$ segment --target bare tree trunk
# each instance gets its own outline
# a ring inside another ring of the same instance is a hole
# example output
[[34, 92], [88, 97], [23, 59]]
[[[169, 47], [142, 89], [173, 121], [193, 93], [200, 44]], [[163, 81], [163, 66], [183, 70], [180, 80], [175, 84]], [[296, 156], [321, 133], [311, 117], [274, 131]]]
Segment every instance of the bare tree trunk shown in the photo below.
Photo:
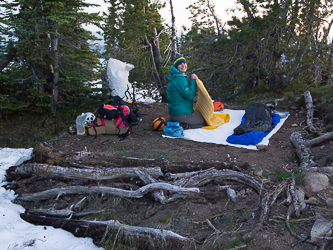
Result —
[[[145, 35], [144, 40], [145, 45], [148, 47], [151, 55], [151, 63], [154, 70], [154, 74], [156, 79], [158, 83], [158, 87], [160, 94], [162, 98], [162, 102], [167, 102], [166, 87], [166, 81], [163, 81], [160, 76], [160, 72], [157, 67], [157, 64], [155, 58], [154, 50], [153, 46], [149, 41], [147, 35]], [[157, 56], [158, 59], [160, 55], [161, 57], [160, 51], [158, 51], [159, 56]], [[157, 39], [158, 41], [158, 36]]]
[[171, 17], [172, 22], [172, 26], [171, 31], [172, 29], [171, 40], [171, 62], [173, 62], [176, 54], [177, 48], [176, 38], [175, 25], [175, 18], [173, 10], [173, 5], [172, 0], [170, 0]]
[[207, 0], [208, 7], [215, 20], [217, 31], [219, 37], [220, 35], [220, 27], [222, 26], [219, 21], [215, 14], [213, 9], [210, 5], [210, 4], [209, 0]]
[[54, 68], [53, 79], [54, 88], [55, 94], [54, 92], [55, 98], [55, 102], [57, 102], [58, 92], [58, 88], [57, 84], [59, 80], [59, 64], [58, 45], [58, 35], [57, 37], [58, 28], [57, 24], [54, 24], [53, 30], [54, 34], [52, 36], [51, 47], [52, 45], [53, 63], [53, 70]]
[[1, 71], [14, 59], [15, 55], [14, 51], [13, 53], [9, 53], [3, 57], [0, 61], [0, 71]]
[[316, 128], [314, 126], [313, 121], [312, 123], [314, 112], [314, 107], [311, 94], [310, 91], [305, 91], [303, 94], [305, 101], [307, 112], [307, 121], [306, 119], [307, 125], [307, 130], [311, 132], [312, 133], [316, 134], [320, 134]]

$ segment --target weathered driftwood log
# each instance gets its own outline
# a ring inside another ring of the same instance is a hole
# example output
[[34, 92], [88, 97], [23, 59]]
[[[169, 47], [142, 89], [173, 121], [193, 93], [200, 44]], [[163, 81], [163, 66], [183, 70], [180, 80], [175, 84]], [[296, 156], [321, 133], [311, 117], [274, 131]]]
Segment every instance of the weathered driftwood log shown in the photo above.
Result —
[[306, 121], [307, 125], [306, 129], [310, 132], [312, 133], [319, 134], [318, 130], [315, 127], [313, 123], [314, 107], [311, 94], [310, 91], [305, 91], [303, 94], [305, 101], [307, 112], [307, 119]]
[[137, 190], [133, 191], [125, 190], [116, 188], [100, 186], [93, 186], [89, 187], [85, 186], [73, 186], [62, 188], [57, 188], [36, 193], [28, 194], [23, 194], [17, 199], [24, 201], [33, 201], [38, 202], [44, 200], [51, 199], [57, 197], [56, 199], [63, 195], [73, 195], [73, 194], [77, 195], [81, 194], [84, 195], [88, 195], [93, 193], [100, 194], [108, 194], [116, 196], [132, 198], [140, 198], [147, 193], [152, 191], [159, 190], [166, 190], [179, 193], [198, 193], [200, 192], [199, 188], [188, 188], [180, 187], [173, 185], [165, 183], [153, 183], [142, 187]]
[[185, 187], [199, 187], [204, 185], [212, 181], [217, 180], [230, 180], [245, 184], [253, 188], [259, 194], [262, 187], [260, 183], [253, 177], [249, 175], [239, 172], [231, 170], [225, 169], [221, 170], [217, 170], [214, 168], [209, 168], [211, 169], [194, 172], [189, 173], [173, 174], [167, 174], [165, 175], [171, 179], [175, 179], [173, 185]]
[[44, 176], [48, 178], [76, 179], [101, 180], [106, 180], [120, 178], [137, 177], [136, 171], [138, 170], [146, 173], [154, 177], [159, 177], [163, 175], [161, 168], [157, 167], [151, 168], [137, 167], [115, 168], [93, 169], [80, 169], [78, 168], [57, 166], [45, 164], [33, 163], [27, 163], [15, 168], [15, 170], [8, 173], [12, 176], [21, 176], [19, 177], [26, 176], [35, 175]]
[[71, 220], [42, 217], [26, 214], [21, 214], [21, 218], [26, 221], [33, 224], [38, 225], [52, 226], [56, 228], [61, 228], [72, 233], [77, 237], [90, 237], [94, 239], [94, 243], [98, 245], [101, 240], [110, 238], [114, 241], [141, 249], [191, 249], [191, 243], [188, 238], [182, 236], [171, 231], [151, 228], [140, 227], [125, 225], [113, 220], [107, 221], [87, 221]]
[[312, 167], [310, 168], [306, 171], [314, 172], [318, 172], [328, 174], [333, 175], [333, 167]]
[[131, 157], [127, 157], [111, 158], [108, 154], [98, 153], [91, 153], [89, 156], [81, 157], [79, 161], [75, 157], [65, 154], [57, 152], [57, 153], [52, 152], [48, 157], [47, 163], [54, 165], [67, 166], [72, 166], [78, 168], [113, 168], [121, 168], [125, 166], [138, 167], [160, 167], [163, 173], [170, 172], [175, 173], [179, 173], [193, 171], [197, 171], [201, 169], [207, 169], [213, 167], [217, 169], [232, 169], [236, 163], [230, 163], [221, 161], [207, 162], [181, 162], [173, 161], [162, 159], [147, 159]]
[[302, 136], [299, 132], [293, 132], [291, 135], [290, 139], [293, 144], [296, 148], [296, 152], [298, 157], [300, 161], [300, 167], [306, 169], [310, 168], [315, 166], [315, 162], [311, 159], [310, 150], [306, 145], [306, 144]]
[[89, 215], [101, 213], [106, 211], [104, 210], [93, 211], [81, 212], [76, 212], [69, 209], [56, 210], [54, 209], [28, 209], [27, 208], [26, 213], [33, 215], [40, 216], [44, 216], [62, 218], [69, 218], [67, 217], [73, 218], [77, 218]]
[[[146, 184], [149, 184], [157, 182], [149, 175], [148, 174], [141, 171], [136, 171], [136, 173], [142, 181]], [[164, 203], [165, 205], [166, 199], [162, 190], [156, 190], [158, 191], [153, 191], [152, 194], [156, 201], [160, 201], [163, 205]]]
[[316, 145], [317, 145], [324, 142], [329, 140], [333, 140], [333, 132], [329, 132], [331, 133], [327, 133], [311, 140], [306, 140], [305, 143], [306, 146], [311, 146], [309, 147]]
[[[160, 201], [162, 204], [166, 204], [172, 202], [177, 199], [184, 198], [188, 197], [187, 196], [186, 194], [174, 194], [171, 196], [167, 198], [162, 190], [157, 190], [159, 191], [153, 191], [152, 194], [156, 201]], [[145, 184], [149, 184], [157, 182], [154, 179], [146, 173], [140, 171], [136, 171], [136, 172], [142, 181], [144, 181]]]
[[300, 217], [300, 207], [299, 203], [298, 198], [295, 192], [295, 176], [293, 172], [290, 186], [290, 193], [292, 198], [293, 204], [294, 209], [296, 217]]
[[296, 152], [298, 157], [300, 161], [300, 167], [307, 171], [313, 172], [317, 172], [329, 174], [333, 175], [333, 167], [316, 167], [316, 163], [313, 161], [310, 152], [310, 148], [307, 146], [312, 146], [333, 138], [333, 133], [328, 133], [312, 140], [304, 140], [299, 132], [295, 132], [291, 135], [290, 139], [293, 144], [296, 148]]
[[258, 226], [260, 227], [266, 220], [269, 210], [269, 204], [270, 198], [269, 194], [265, 191], [259, 181], [258, 181], [253, 177], [249, 175], [239, 172], [226, 169], [222, 170], [218, 170], [211, 168], [212, 169], [205, 170], [189, 173], [173, 174], [167, 173], [166, 176], [171, 179], [177, 179], [172, 183], [175, 185], [185, 187], [192, 187], [201, 186], [215, 180], [233, 181], [247, 185], [254, 189], [261, 197], [261, 213]]

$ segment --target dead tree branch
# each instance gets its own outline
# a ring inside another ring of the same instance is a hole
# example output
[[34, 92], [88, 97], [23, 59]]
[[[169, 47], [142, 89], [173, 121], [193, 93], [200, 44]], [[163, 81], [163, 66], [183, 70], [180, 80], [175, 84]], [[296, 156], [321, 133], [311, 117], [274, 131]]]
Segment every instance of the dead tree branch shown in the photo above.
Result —
[[290, 186], [290, 193], [292, 198], [293, 204], [294, 209], [296, 217], [300, 217], [300, 207], [299, 203], [298, 198], [295, 192], [295, 176], [293, 172], [292, 177], [292, 178]]
[[306, 146], [314, 146], [322, 143], [329, 140], [333, 140], [333, 132], [329, 132], [331, 133], [327, 133], [311, 140], [306, 140], [305, 143]]
[[312, 120], [313, 120], [314, 112], [314, 107], [311, 94], [310, 91], [305, 91], [303, 94], [305, 101], [307, 112], [307, 121], [306, 119], [307, 125], [307, 130], [312, 133], [316, 134], [320, 134], [318, 130], [315, 127]]
[[183, 193], [198, 193], [200, 192], [199, 188], [186, 188], [180, 187], [165, 183], [152, 183], [138, 189], [139, 190], [132, 191], [115, 188], [110, 187], [98, 186], [93, 186], [89, 187], [85, 186], [73, 186], [62, 188], [57, 188], [44, 191], [36, 193], [29, 194], [24, 194], [17, 199], [24, 201], [33, 201], [38, 202], [44, 200], [51, 199], [55, 197], [59, 198], [60, 196], [65, 195], [80, 195], [78, 194], [88, 195], [93, 193], [98, 194], [106, 194], [123, 197], [134, 198], [139, 198], [143, 197], [147, 193], [156, 190], [166, 190], [174, 192]]
[[300, 167], [304, 169], [308, 169], [315, 166], [315, 162], [311, 159], [310, 150], [307, 146], [306, 148], [306, 144], [302, 136], [299, 132], [294, 132], [293, 134], [292, 132], [290, 139], [293, 144], [296, 148], [296, 152], [298, 157], [300, 161]]

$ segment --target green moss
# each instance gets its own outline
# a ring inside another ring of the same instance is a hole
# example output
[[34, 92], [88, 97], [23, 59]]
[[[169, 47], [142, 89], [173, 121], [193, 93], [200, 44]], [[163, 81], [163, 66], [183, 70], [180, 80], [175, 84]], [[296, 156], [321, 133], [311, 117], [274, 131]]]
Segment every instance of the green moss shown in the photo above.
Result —
[[116, 145], [113, 145], [113, 148], [118, 151], [123, 151], [124, 150], [124, 146], [118, 144], [114, 144]]
[[159, 220], [160, 223], [167, 224], [170, 222], [171, 216], [171, 211], [170, 213], [169, 211], [165, 213], [165, 217]]
[[282, 181], [284, 180], [292, 177], [292, 173], [294, 173], [295, 177], [295, 181], [297, 185], [300, 185], [301, 183], [301, 171], [297, 169], [294, 169], [290, 172], [289, 172], [281, 170], [277, 170], [275, 171], [276, 177], [278, 181]]
[[269, 179], [270, 172], [265, 170], [264, 170], [262, 174], [262, 175], [265, 179]]

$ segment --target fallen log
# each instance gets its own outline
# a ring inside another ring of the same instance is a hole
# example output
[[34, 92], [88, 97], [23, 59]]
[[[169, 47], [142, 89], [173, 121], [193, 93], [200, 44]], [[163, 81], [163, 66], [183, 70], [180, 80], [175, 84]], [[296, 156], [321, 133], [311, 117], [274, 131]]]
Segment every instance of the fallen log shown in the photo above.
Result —
[[329, 132], [331, 133], [327, 133], [311, 140], [306, 140], [305, 143], [306, 146], [311, 146], [309, 147], [317, 145], [329, 140], [333, 140], [333, 132]]
[[185, 162], [172, 161], [164, 159], [150, 159], [130, 157], [109, 158], [111, 157], [108, 154], [98, 153], [92, 153], [89, 155], [80, 158], [79, 162], [75, 156], [69, 156], [65, 154], [57, 152], [58, 153], [51, 152], [47, 161], [49, 163], [53, 165], [68, 166], [72, 166], [78, 168], [110, 168], [110, 166], [114, 168], [122, 168], [123, 166], [140, 167], [160, 167], [163, 173], [170, 172], [175, 173], [179, 173], [191, 171], [197, 171], [203, 169], [207, 169], [213, 167], [217, 169], [232, 169], [235, 164], [221, 161], [207, 162], [201, 162], [183, 161]]
[[106, 211], [104, 210], [93, 211], [81, 212], [77, 212], [67, 209], [58, 210], [52, 209], [27, 209], [26, 212], [27, 213], [31, 215], [39, 216], [43, 216], [61, 218], [77, 218], [89, 215], [98, 214]]
[[266, 220], [269, 212], [269, 207], [270, 196], [263, 188], [259, 181], [258, 181], [253, 177], [249, 175], [239, 172], [227, 169], [219, 170], [212, 168], [211, 169], [194, 172], [188, 173], [175, 174], [167, 173], [166, 176], [171, 179], [177, 179], [172, 183], [177, 186], [190, 187], [201, 186], [206, 184], [212, 181], [217, 179], [225, 181], [235, 181], [246, 185], [254, 189], [258, 193], [261, 198], [261, 207], [260, 205], [261, 212], [259, 222], [254, 230], [259, 229]]
[[116, 242], [120, 242], [129, 246], [137, 247], [139, 249], [192, 249], [195, 247], [191, 247], [191, 243], [189, 239], [171, 231], [151, 228], [131, 226], [122, 224], [117, 220], [103, 221], [89, 221], [71, 220], [42, 217], [23, 213], [20, 215], [23, 220], [36, 225], [52, 226], [56, 228], [61, 228], [72, 233], [75, 237], [89, 237], [93, 238], [96, 245], [100, 246], [100, 242], [104, 239], [111, 239]]
[[315, 127], [312, 120], [313, 120], [314, 111], [314, 107], [311, 94], [310, 91], [305, 91], [302, 95], [304, 96], [306, 107], [307, 113], [307, 117], [306, 122], [307, 126], [306, 129], [310, 132], [316, 134], [320, 134], [318, 130]]
[[308, 168], [313, 167], [316, 165], [314, 161], [311, 158], [310, 150], [306, 145], [305, 141], [302, 137], [302, 135], [298, 132], [293, 132], [290, 137], [290, 139], [293, 144], [296, 148], [296, 152], [298, 157], [300, 161], [300, 167], [304, 169], [310, 169]]
[[51, 199], [57, 197], [56, 199], [63, 195], [87, 195], [95, 193], [96, 194], [108, 194], [116, 196], [131, 198], [139, 198], [143, 197], [146, 193], [157, 190], [166, 190], [179, 193], [198, 193], [200, 192], [199, 188], [188, 188], [180, 187], [173, 185], [165, 183], [153, 183], [142, 187], [137, 190], [133, 191], [120, 189], [116, 188], [101, 186], [93, 186], [89, 187], [85, 186], [73, 186], [62, 188], [57, 188], [44, 191], [36, 193], [29, 194], [23, 194], [16, 199], [23, 201], [31, 201], [38, 202], [44, 200]]
[[136, 171], [144, 172], [154, 177], [159, 177], [163, 175], [161, 168], [157, 167], [150, 168], [140, 167], [134, 167], [116, 168], [94, 169], [84, 169], [69, 167], [65, 167], [45, 164], [35, 163], [27, 163], [15, 168], [14, 168], [7, 172], [7, 176], [11, 176], [12, 179], [16, 179], [19, 177], [27, 177], [32, 175], [36, 175], [43, 176], [47, 178], [77, 179], [98, 180], [108, 180], [112, 179], [121, 178], [137, 177]]
[[[156, 181], [149, 175], [148, 174], [141, 171], [136, 171], [137, 176], [146, 184], [156, 183]], [[156, 201], [160, 201], [163, 204], [167, 203], [166, 202], [166, 198], [162, 190], [156, 190], [158, 191], [153, 191], [152, 194]]]
[[300, 217], [300, 207], [299, 203], [298, 198], [295, 192], [295, 176], [293, 172], [292, 177], [292, 178], [290, 186], [290, 193], [292, 198], [293, 206], [296, 217]]
[[214, 167], [209, 169], [195, 172], [178, 174], [173, 174], [167, 173], [166, 176], [171, 179], [175, 179], [173, 185], [185, 187], [199, 187], [204, 185], [210, 182], [215, 180], [224, 181], [230, 180], [238, 182], [249, 186], [255, 190], [259, 194], [262, 187], [260, 183], [253, 177], [249, 175], [239, 172], [231, 170], [226, 169], [220, 170], [216, 170]]

